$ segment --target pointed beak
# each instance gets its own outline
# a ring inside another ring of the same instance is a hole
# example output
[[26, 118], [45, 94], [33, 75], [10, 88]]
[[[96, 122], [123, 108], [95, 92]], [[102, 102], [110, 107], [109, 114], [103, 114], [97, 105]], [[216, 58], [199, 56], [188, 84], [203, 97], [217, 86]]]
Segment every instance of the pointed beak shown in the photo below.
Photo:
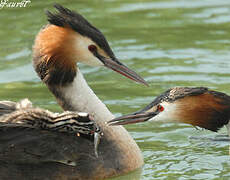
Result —
[[158, 114], [159, 113], [151, 112], [136, 112], [138, 113], [134, 113], [132, 114], [126, 115], [119, 117], [107, 122], [108, 125], [111, 126], [119, 125], [134, 124], [136, 123], [143, 122], [147, 121]]
[[105, 61], [104, 59], [104, 63], [105, 67], [112, 69], [112, 70], [117, 72], [132, 80], [145, 85], [148, 86], [147, 82], [135, 72], [117, 60], [106, 59]]
[[148, 86], [147, 82], [135, 72], [127, 67], [114, 57], [113, 59], [111, 58], [106, 58], [102, 56], [97, 53], [94, 55], [96, 56], [103, 62], [104, 66], [113, 70], [114, 71], [119, 73], [132, 80], [145, 85]]

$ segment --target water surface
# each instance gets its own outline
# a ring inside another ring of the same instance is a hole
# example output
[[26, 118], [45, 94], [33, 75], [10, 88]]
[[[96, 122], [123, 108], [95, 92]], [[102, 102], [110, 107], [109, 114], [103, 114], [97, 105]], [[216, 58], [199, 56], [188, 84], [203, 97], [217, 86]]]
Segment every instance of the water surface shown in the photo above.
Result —
[[[157, 95], [171, 87], [178, 86], [204, 86], [230, 94], [230, 60], [230, 38], [230, 1], [224, 0], [153, 0], [103, 0], [91, 0], [67, 1], [61, 0], [57, 1], [65, 6], [79, 11], [105, 34], [116, 55], [127, 65], [136, 71], [150, 83], [149, 88], [134, 83], [111, 71], [104, 68], [94, 68], [82, 65], [81, 68], [90, 86], [116, 116], [138, 110], [154, 99]], [[213, 137], [217, 134], [207, 131], [197, 130], [189, 125], [175, 124], [146, 123], [126, 126], [142, 150], [145, 162], [139, 179], [145, 180], [156, 179], [230, 179], [230, 160], [228, 143], [203, 140], [190, 139], [191, 136]], [[46, 21], [44, 13], [45, 9], [53, 10], [52, 5], [53, 1], [32, 1], [26, 8], [0, 8], [0, 98], [17, 101], [25, 97], [29, 98], [35, 105], [55, 111], [61, 110], [56, 103], [54, 98], [40, 81], [34, 72], [31, 63], [31, 49], [35, 35]], [[127, 176], [115, 178], [116, 180], [129, 179], [138, 179], [138, 173], [133, 173]], [[219, 133], [226, 133], [225, 129]]]

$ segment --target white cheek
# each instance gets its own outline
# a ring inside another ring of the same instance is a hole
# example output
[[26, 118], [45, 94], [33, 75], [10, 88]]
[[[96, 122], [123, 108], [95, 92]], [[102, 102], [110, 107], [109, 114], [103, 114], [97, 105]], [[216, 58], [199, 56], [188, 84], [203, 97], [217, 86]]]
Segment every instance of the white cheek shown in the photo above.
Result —
[[104, 64], [88, 50], [88, 46], [92, 44], [94, 44], [89, 38], [83, 37], [82, 36], [76, 39], [76, 45], [75, 43], [76, 49], [76, 60], [79, 62], [92, 66], [103, 66]]
[[176, 104], [166, 103], [164, 103], [160, 104], [164, 107], [164, 111], [159, 113], [159, 114], [149, 120], [150, 121], [155, 122], [153, 121], [162, 122], [177, 122], [178, 120], [178, 116], [177, 118], [175, 111], [176, 113], [177, 107], [176, 109]]
[[103, 66], [104, 64], [97, 58], [88, 50], [88, 47], [86, 53], [81, 56], [81, 60], [78, 62], [81, 62], [88, 65], [93, 66]]

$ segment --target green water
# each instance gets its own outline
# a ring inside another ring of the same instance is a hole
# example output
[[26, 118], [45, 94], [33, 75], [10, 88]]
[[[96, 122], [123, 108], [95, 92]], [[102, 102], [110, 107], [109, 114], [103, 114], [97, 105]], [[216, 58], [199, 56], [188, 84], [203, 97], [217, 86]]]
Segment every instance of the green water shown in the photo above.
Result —
[[[58, 3], [80, 12], [105, 34], [112, 48], [121, 61], [136, 71], [150, 83], [149, 88], [134, 83], [111, 71], [104, 68], [94, 68], [86, 66], [80, 66], [91, 87], [115, 115], [119, 115], [135, 111], [149, 103], [156, 96], [167, 89], [174, 86], [205, 86], [230, 94], [230, 37], [230, 1], [226, 0], [132, 0], [77, 0], [58, 1]], [[132, 179], [150, 180], [155, 179], [230, 179], [230, 167], [229, 144], [225, 142], [216, 142], [205, 140], [195, 140], [188, 137], [193, 136], [209, 136], [213, 137], [217, 134], [206, 131], [197, 130], [189, 125], [175, 124], [146, 123], [126, 126], [142, 150], [145, 163], [140, 175], [136, 172], [124, 177], [119, 177], [115, 180]], [[0, 8], [0, 99], [19, 100], [27, 96], [35, 105], [55, 111], [61, 111], [53, 97], [37, 77], [33, 70], [31, 63], [31, 49], [35, 35], [46, 21], [44, 10], [48, 9], [52, 10], [52, 1], [33, 1], [25, 8]], [[220, 133], [226, 133], [225, 129]]]

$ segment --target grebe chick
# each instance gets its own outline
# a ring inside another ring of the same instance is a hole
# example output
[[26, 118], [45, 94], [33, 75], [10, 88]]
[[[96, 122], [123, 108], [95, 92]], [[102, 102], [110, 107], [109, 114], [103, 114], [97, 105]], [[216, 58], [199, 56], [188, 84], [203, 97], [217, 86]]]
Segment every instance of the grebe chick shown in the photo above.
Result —
[[175, 87], [166, 91], [159, 96], [155, 98], [153, 102], [152, 102], [143, 109], [132, 114], [126, 115], [117, 118], [107, 123], [110, 125], [122, 125], [141, 122], [148, 121], [174, 122], [185, 123], [189, 124], [210, 130], [215, 132], [225, 125], [229, 130], [230, 108], [230, 96], [220, 92], [209, 90], [208, 88], [202, 87], [188, 88], [190, 87]]
[[32, 107], [32, 103], [27, 99], [24, 99], [18, 102], [6, 101], [0, 101], [0, 124], [1, 128], [4, 126], [23, 126], [29, 128], [50, 131], [65, 133], [77, 136], [81, 136], [90, 140], [94, 139], [95, 155], [98, 156], [97, 149], [100, 139], [103, 134], [100, 129], [93, 120], [89, 114], [81, 112], [76, 112], [66, 111], [62, 113], [54, 113], [44, 109]]

